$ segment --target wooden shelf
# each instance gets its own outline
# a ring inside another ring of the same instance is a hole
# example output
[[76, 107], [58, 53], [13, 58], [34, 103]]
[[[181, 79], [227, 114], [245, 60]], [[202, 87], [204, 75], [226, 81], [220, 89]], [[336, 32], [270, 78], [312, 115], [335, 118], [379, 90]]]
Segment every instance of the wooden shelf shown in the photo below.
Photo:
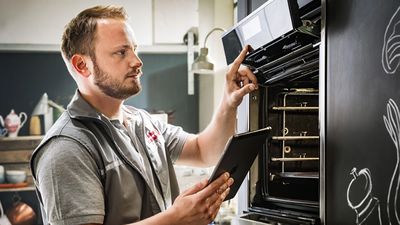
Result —
[[0, 138], [0, 151], [5, 150], [5, 151], [16, 150], [25, 150], [29, 149], [32, 150], [36, 148], [40, 142], [42, 140], [43, 136], [21, 136], [13, 138], [8, 137], [4, 137]]
[[0, 189], [0, 193], [3, 192], [13, 192], [28, 191], [35, 191], [35, 187], [33, 186], [26, 186], [28, 187], [12, 188], [2, 188]]
[[10, 141], [35, 141], [40, 140], [44, 137], [42, 136], [19, 136], [17, 137], [0, 137], [0, 142], [3, 141], [7, 141], [5, 142]]

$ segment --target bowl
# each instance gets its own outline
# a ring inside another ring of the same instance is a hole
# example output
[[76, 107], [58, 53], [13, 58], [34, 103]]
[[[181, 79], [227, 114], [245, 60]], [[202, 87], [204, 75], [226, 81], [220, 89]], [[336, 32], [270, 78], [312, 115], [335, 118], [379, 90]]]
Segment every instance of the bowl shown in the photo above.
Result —
[[10, 183], [14, 184], [21, 183], [25, 181], [27, 176], [25, 171], [21, 170], [6, 170], [5, 175], [7, 182]]

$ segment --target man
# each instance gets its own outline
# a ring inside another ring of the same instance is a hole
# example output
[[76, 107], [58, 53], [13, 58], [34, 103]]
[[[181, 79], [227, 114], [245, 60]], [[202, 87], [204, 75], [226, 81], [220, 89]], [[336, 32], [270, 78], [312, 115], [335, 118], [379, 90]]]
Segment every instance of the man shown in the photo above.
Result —
[[123, 105], [125, 99], [140, 92], [141, 88], [140, 82], [142, 62], [138, 57], [136, 51], [137, 46], [132, 29], [126, 22], [127, 16], [123, 8], [111, 6], [99, 6], [83, 10], [68, 24], [62, 38], [62, 55], [67, 67], [77, 84], [78, 89], [67, 109], [48, 132], [40, 145], [33, 154], [31, 161], [32, 172], [40, 200], [44, 207], [48, 221], [52, 224], [185, 224], [207, 224], [214, 219], [233, 182], [228, 173], [222, 175], [208, 186], [206, 180], [179, 194], [178, 188], [172, 162], [197, 166], [213, 166], [219, 158], [228, 138], [234, 133], [236, 109], [242, 100], [243, 96], [257, 88], [256, 78], [249, 69], [240, 65], [247, 52], [247, 47], [242, 51], [227, 73], [223, 99], [212, 121], [204, 131], [197, 135], [186, 133], [179, 127], [153, 120], [147, 112], [130, 106]]

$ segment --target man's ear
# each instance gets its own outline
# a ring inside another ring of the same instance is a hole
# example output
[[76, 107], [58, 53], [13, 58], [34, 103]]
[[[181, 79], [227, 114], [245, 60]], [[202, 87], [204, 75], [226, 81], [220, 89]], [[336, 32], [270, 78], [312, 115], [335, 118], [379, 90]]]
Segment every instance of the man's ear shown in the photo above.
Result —
[[89, 69], [88, 70], [87, 58], [81, 55], [76, 54], [72, 56], [71, 61], [73, 68], [81, 75], [85, 77], [88, 77], [91, 73]]

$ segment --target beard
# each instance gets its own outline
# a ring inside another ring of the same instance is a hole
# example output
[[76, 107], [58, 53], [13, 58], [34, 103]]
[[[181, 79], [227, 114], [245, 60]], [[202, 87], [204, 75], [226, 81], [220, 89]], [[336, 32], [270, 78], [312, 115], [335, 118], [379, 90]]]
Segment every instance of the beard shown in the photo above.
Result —
[[[132, 72], [124, 75], [122, 82], [112, 77], [101, 69], [100, 68], [95, 60], [93, 60], [94, 72], [94, 82], [99, 88], [103, 93], [111, 97], [119, 99], [124, 100], [134, 95], [138, 94], [141, 90], [141, 86], [140, 82], [139, 77], [131, 79], [132, 74], [141, 74], [141, 68], [134, 68]], [[129, 82], [124, 80], [129, 79]]]

